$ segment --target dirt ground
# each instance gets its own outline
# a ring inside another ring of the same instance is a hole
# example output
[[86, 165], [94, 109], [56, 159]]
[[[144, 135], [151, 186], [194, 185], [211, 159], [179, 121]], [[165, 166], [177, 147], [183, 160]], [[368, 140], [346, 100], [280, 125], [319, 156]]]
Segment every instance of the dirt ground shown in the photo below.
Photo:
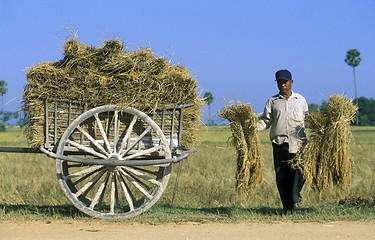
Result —
[[210, 239], [221, 240], [238, 240], [236, 239], [267, 240], [275, 239], [282, 240], [315, 240], [320, 239], [329, 240], [333, 239], [338, 240], [346, 239], [355, 240], [370, 240], [375, 239], [375, 222], [340, 222], [318, 223], [295, 223], [291, 222], [273, 223], [240, 223], [236, 224], [220, 223], [209, 223], [205, 224], [197, 223], [170, 224], [154, 225], [130, 224], [107, 222], [73, 221], [62, 221], [41, 221], [19, 222], [4, 221], [0, 223], [0, 240], [14, 240], [23, 239], [32, 240], [36, 239], [41, 240], [61, 239], [68, 240], [72, 239], [85, 240], [94, 240], [98, 239], [115, 240], [119, 239], [124, 240], [146, 240], [150, 239], [155, 240], [191, 240], [195, 239], [206, 240]]

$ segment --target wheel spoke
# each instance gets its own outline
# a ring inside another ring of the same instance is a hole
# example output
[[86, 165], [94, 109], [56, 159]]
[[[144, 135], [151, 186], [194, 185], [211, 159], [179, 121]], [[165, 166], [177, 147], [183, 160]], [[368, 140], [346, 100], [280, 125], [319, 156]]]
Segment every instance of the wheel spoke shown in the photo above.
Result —
[[79, 126], [77, 126], [77, 129], [88, 138], [90, 142], [94, 144], [98, 149], [102, 151], [102, 153], [106, 155], [108, 158], [109, 154], [105, 149], [104, 149], [102, 145], [101, 145], [86, 131], [81, 127]]
[[114, 114], [114, 143], [113, 152], [116, 153], [116, 150], [117, 146], [116, 148], [118, 141], [118, 132], [119, 126], [118, 115], [118, 111], [115, 111]]
[[99, 201], [99, 200], [103, 193], [103, 191], [105, 188], [105, 186], [107, 182], [109, 177], [109, 173], [108, 172], [105, 178], [104, 178], [99, 187], [98, 190], [95, 195], [94, 198], [91, 203], [89, 207], [90, 209], [94, 209], [94, 208], [97, 204]]
[[68, 139], [67, 140], [66, 142], [71, 145], [83, 151], [85, 151], [85, 152], [93, 155], [103, 159], [107, 159], [107, 156], [104, 155], [95, 151], [91, 148], [87, 147], [75, 142]]
[[88, 174], [97, 170], [103, 167], [104, 166], [97, 165], [99, 166], [93, 166], [83, 170], [69, 175], [63, 178], [66, 180], [69, 180], [73, 178], [78, 177], [83, 175]]
[[103, 169], [87, 183], [80, 189], [75, 193], [73, 195], [76, 197], [78, 197], [91, 187], [92, 185], [96, 183], [99, 179], [106, 171], [106, 169]]
[[135, 175], [143, 179], [152, 183], [153, 184], [160, 186], [161, 184], [160, 182], [147, 175], [145, 175], [145, 174], [138, 171], [132, 168], [128, 167], [120, 167], [126, 171], [130, 172]]
[[126, 145], [127, 141], [128, 140], [130, 136], [132, 131], [133, 131], [134, 124], [136, 123], [137, 119], [138, 119], [136, 115], [134, 115], [132, 120], [129, 125], [126, 131], [124, 138], [122, 140], [121, 146], [118, 152], [121, 154], [121, 153], [124, 149]]
[[94, 174], [98, 172], [96, 171], [89, 173], [83, 176], [77, 180], [73, 182], [71, 182], [75, 185], [76, 185], [89, 178]]
[[130, 211], [133, 211], [134, 210], [134, 206], [133, 201], [129, 193], [126, 185], [121, 175], [117, 172], [116, 173], [117, 177], [120, 182], [120, 184], [123, 190], [125, 198], [129, 205]]
[[115, 201], [116, 185], [115, 176], [113, 172], [111, 173], [112, 177], [111, 182], [110, 201], [110, 213], [112, 214], [116, 213], [114, 212], [115, 208]]
[[150, 153], [155, 152], [162, 148], [162, 146], [157, 146], [144, 150], [137, 151], [137, 152], [133, 154], [123, 158], [123, 160], [126, 160], [133, 159], [140, 156], [146, 155]]
[[109, 153], [112, 153], [109, 141], [108, 142], [107, 134], [106, 134], [104, 129], [102, 123], [99, 118], [98, 113], [94, 114], [96, 121], [102, 136], [105, 144], [106, 144], [107, 150], [108, 148]]
[[155, 171], [157, 170], [153, 171], [152, 169], [148, 169], [139, 167], [133, 167], [133, 169], [139, 170], [146, 173], [156, 176], [158, 175], [159, 171], [160, 170]]
[[151, 126], [150, 126], [146, 128], [138, 137], [135, 141], [135, 142], [130, 145], [131, 146], [127, 148], [124, 152], [120, 153], [121, 156], [125, 156], [136, 144], [138, 144], [141, 139], [151, 130]]
[[146, 189], [145, 189], [131, 176], [122, 169], [119, 169], [120, 172], [125, 176], [128, 181], [129, 181], [141, 192], [149, 199], [153, 198], [151, 197], [153, 196], [149, 194]]

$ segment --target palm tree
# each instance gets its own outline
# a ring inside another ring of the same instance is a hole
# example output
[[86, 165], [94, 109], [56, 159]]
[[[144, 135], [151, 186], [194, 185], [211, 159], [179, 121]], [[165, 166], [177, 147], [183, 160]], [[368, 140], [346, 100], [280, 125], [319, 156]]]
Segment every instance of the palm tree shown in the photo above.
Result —
[[[351, 49], [347, 51], [347, 54], [345, 60], [346, 63], [353, 68], [354, 85], [355, 93], [355, 98], [356, 104], [358, 99], [357, 92], [356, 80], [355, 67], [357, 67], [358, 66], [362, 59], [358, 56], [360, 56], [360, 52], [356, 49]], [[359, 118], [358, 113], [357, 111], [356, 118], [356, 124], [357, 126], [359, 122]]]
[[3, 107], [4, 109], [3, 98], [4, 94], [9, 90], [6, 88], [7, 84], [5, 81], [1, 80], [0, 81], [0, 87], [1, 103], [2, 101], [1, 105], [0, 120], [0, 131], [5, 131], [5, 124], [3, 122], [4, 116]]
[[3, 103], [3, 98], [4, 94], [6, 94], [8, 90], [6, 87], [8, 85], [4, 80], [0, 80], [0, 95], [2, 99], [2, 105], [1, 112], [3, 112], [3, 106], [4, 108]]
[[211, 113], [210, 109], [210, 105], [213, 101], [214, 98], [211, 92], [205, 92], [204, 97], [204, 101], [207, 103], [209, 111], [209, 122], [210, 126], [212, 124]]

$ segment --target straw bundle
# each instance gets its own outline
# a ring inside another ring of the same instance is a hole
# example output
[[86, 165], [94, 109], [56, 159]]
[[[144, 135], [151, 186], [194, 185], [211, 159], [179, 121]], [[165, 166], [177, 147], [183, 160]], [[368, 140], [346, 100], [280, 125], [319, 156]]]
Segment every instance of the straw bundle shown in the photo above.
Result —
[[27, 134], [33, 147], [39, 147], [43, 142], [44, 112], [42, 98], [48, 97], [81, 101], [87, 109], [104, 104], [111, 104], [134, 107], [142, 111], [146, 109], [153, 110], [171, 105], [186, 104], [196, 104], [184, 111], [184, 124], [182, 144], [189, 149], [196, 142], [197, 130], [197, 124], [200, 120], [200, 112], [202, 101], [197, 94], [198, 83], [191, 76], [188, 70], [184, 66], [173, 65], [163, 57], [155, 57], [153, 52], [149, 49], [139, 49], [135, 51], [128, 51], [124, 49], [124, 42], [117, 40], [108, 40], [100, 47], [96, 48], [84, 44], [75, 38], [66, 41], [64, 45], [64, 58], [56, 62], [45, 62], [29, 68], [27, 72], [27, 83], [24, 93], [24, 109], [28, 116]]
[[244, 197], [248, 197], [250, 193], [254, 192], [257, 187], [261, 184], [264, 178], [264, 162], [261, 151], [260, 144], [260, 140], [257, 133], [257, 124], [258, 118], [251, 106], [240, 102], [232, 102], [221, 110], [220, 115], [229, 121], [233, 139], [233, 143], [237, 151], [237, 161], [236, 184], [236, 189], [239, 194]]
[[308, 142], [303, 146], [297, 154], [296, 158], [299, 162], [303, 161], [304, 168], [303, 171], [305, 177], [310, 184], [319, 191], [320, 195], [326, 190], [332, 188], [338, 190], [339, 194], [345, 193], [351, 178], [351, 173], [353, 165], [353, 160], [349, 146], [352, 136], [350, 129], [350, 125], [358, 108], [353, 104], [351, 100], [346, 99], [341, 95], [332, 95], [329, 99], [327, 108], [322, 111], [318, 111], [311, 114], [306, 118], [306, 125], [310, 130]]

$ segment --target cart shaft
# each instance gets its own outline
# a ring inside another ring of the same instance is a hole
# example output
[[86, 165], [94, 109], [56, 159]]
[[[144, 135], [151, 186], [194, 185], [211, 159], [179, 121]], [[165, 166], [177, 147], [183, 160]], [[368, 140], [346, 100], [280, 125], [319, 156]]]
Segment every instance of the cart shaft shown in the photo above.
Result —
[[0, 147], [0, 152], [4, 152], [21, 153], [42, 153], [42, 151], [40, 149], [36, 148], [17, 147]]
[[[0, 152], [17, 153], [44, 153], [46, 152], [39, 149], [40, 148], [35, 148], [19, 147], [0, 147]], [[82, 155], [82, 153], [77, 151], [66, 151], [64, 152], [68, 155]]]

